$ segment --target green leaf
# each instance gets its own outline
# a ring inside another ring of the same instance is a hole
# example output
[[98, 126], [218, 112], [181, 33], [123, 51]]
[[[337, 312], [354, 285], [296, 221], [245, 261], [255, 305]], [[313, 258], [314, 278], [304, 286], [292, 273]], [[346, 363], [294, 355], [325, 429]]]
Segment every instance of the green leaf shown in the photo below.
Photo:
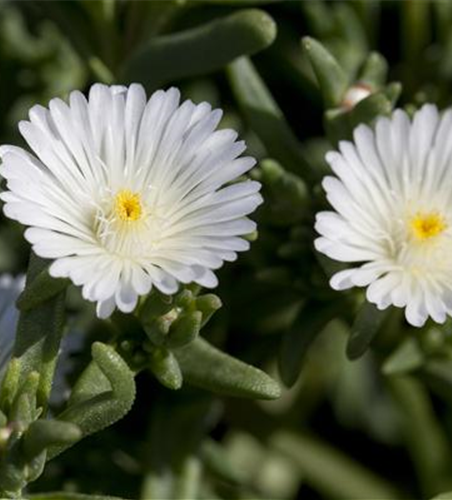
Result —
[[10, 411], [9, 416], [11, 421], [21, 422], [24, 427], [29, 424], [36, 418], [37, 412], [37, 392], [40, 380], [39, 372], [31, 371], [18, 389]]
[[174, 351], [179, 363], [184, 379], [189, 383], [211, 391], [231, 396], [262, 399], [277, 399], [280, 395], [280, 389], [276, 382], [260, 370], [244, 363], [224, 353], [211, 345], [199, 336], [196, 340], [186, 346]]
[[263, 5], [275, 3], [281, 3], [286, 0], [199, 0], [199, 3], [218, 5], [231, 6], [238, 6], [259, 5]]
[[328, 498], [353, 500], [374, 499], [394, 500], [400, 497], [396, 489], [389, 483], [361, 465], [327, 444], [303, 434], [290, 433], [286, 431], [279, 431], [270, 438], [270, 445], [281, 454], [290, 458], [298, 467], [304, 483], [310, 486]]
[[452, 403], [452, 361], [448, 360], [441, 360], [431, 359], [424, 364], [420, 373], [422, 377], [436, 393], [450, 403]]
[[5, 414], [9, 413], [18, 389], [20, 376], [20, 363], [18, 359], [12, 358], [8, 364], [4, 377], [3, 376], [0, 392], [0, 408]]
[[208, 322], [214, 313], [222, 307], [222, 303], [220, 298], [213, 294], [205, 294], [195, 299], [196, 309], [201, 312], [202, 316], [201, 329]]
[[368, 85], [373, 89], [376, 90], [382, 87], [386, 82], [388, 71], [388, 64], [385, 58], [380, 54], [376, 52], [372, 52], [365, 62], [360, 72], [358, 80], [361, 83]]
[[309, 348], [328, 323], [338, 314], [343, 307], [343, 303], [319, 304], [309, 302], [302, 310], [295, 321], [292, 327], [284, 334], [281, 345], [278, 361], [279, 372], [284, 383], [287, 387], [293, 386], [297, 380], [302, 369]]
[[[92, 345], [93, 360], [77, 381], [68, 404], [68, 408], [58, 415], [59, 420], [72, 423], [79, 427], [82, 433], [82, 437], [92, 434], [111, 425], [126, 415], [132, 406], [135, 396], [135, 388], [134, 375], [119, 354], [110, 346], [97, 342]], [[52, 458], [69, 446], [66, 445], [52, 448], [49, 454]]]
[[269, 46], [274, 40], [276, 36], [276, 25], [270, 16], [263, 11], [255, 9], [239, 11], [223, 18], [214, 20], [202, 26], [174, 34], [157, 37], [152, 39], [128, 60], [122, 72], [122, 79], [129, 82], [140, 81], [149, 89], [156, 89], [170, 82], [184, 78], [205, 74], [218, 70], [240, 56], [253, 54]]
[[70, 283], [70, 279], [56, 278], [52, 278], [48, 272], [48, 266], [46, 266], [26, 288], [19, 297], [16, 304], [19, 309], [23, 311], [27, 311], [35, 308], [41, 304], [58, 295], [65, 290]]
[[452, 500], [452, 491], [444, 493], [442, 493], [432, 498], [431, 500]]
[[168, 337], [167, 345], [171, 348], [181, 347], [193, 341], [198, 335], [201, 328], [202, 320], [202, 315], [201, 311], [193, 311], [191, 312], [181, 313], [176, 320], [172, 323]]
[[421, 367], [425, 360], [425, 357], [416, 339], [409, 337], [402, 342], [390, 355], [383, 364], [382, 370], [385, 375], [399, 375], [413, 371]]
[[347, 344], [347, 355], [350, 360], [356, 359], [362, 356], [367, 350], [380, 329], [390, 310], [388, 309], [381, 311], [374, 305], [365, 301], [358, 312], [358, 313], [352, 328], [351, 334]]
[[182, 386], [183, 379], [179, 364], [176, 358], [172, 352], [164, 347], [156, 347], [151, 351], [149, 364], [150, 368], [159, 381], [168, 388], [172, 390], [179, 390]]
[[336, 19], [337, 29], [340, 33], [340, 37], [347, 43], [347, 45], [356, 49], [363, 54], [367, 53], [368, 47], [367, 35], [364, 26], [352, 5], [345, 3], [338, 3], [333, 5], [334, 15]]
[[411, 63], [417, 63], [422, 56], [422, 52], [427, 48], [431, 40], [430, 27], [430, 23], [425, 21], [430, 17], [431, 4], [427, 2], [412, 0], [407, 0], [400, 5], [402, 26], [401, 34], [405, 60]]
[[399, 82], [393, 82], [389, 84], [382, 90], [382, 91], [385, 96], [387, 97], [390, 102], [392, 107], [393, 107], [400, 96], [402, 91], [402, 84]]
[[301, 146], [297, 138], [286, 121], [283, 113], [275, 101], [265, 84], [249, 59], [243, 57], [228, 66], [227, 73], [231, 87], [238, 104], [252, 129], [262, 141], [269, 155], [279, 161], [286, 169], [316, 179], [316, 172], [310, 171], [310, 167], [303, 156]]
[[[299, 212], [302, 217], [306, 209], [309, 205], [310, 201], [310, 194], [304, 181], [297, 175], [287, 171], [277, 162], [271, 159], [265, 159], [260, 162], [260, 167], [262, 174], [262, 182], [269, 188], [270, 192], [274, 195], [276, 203], [287, 208], [288, 212]], [[292, 214], [288, 213], [286, 218], [291, 216]]]
[[324, 111], [324, 125], [328, 138], [333, 145], [336, 146], [340, 140], [350, 140], [352, 137], [352, 130], [349, 118], [349, 111], [344, 108], [335, 108]]
[[392, 104], [384, 92], [377, 92], [367, 97], [358, 103], [355, 106], [350, 113], [350, 119], [351, 127], [354, 128], [361, 124], [371, 124], [377, 117], [389, 115], [392, 111]]
[[428, 497], [438, 491], [449, 489], [452, 485], [452, 458], [448, 438], [436, 417], [430, 396], [424, 385], [414, 378], [406, 377], [392, 377], [387, 380], [394, 396], [394, 400], [400, 411], [401, 419], [401, 428], [405, 443], [417, 472], [417, 476], [421, 483], [424, 497]]
[[246, 476], [240, 468], [231, 460], [226, 451], [221, 445], [212, 439], [206, 438], [201, 447], [201, 456], [207, 468], [222, 479], [230, 483], [240, 484], [244, 481]]
[[310, 62], [318, 82], [325, 104], [325, 108], [339, 107], [350, 83], [347, 77], [338, 62], [330, 52], [318, 41], [309, 37], [305, 37], [302, 41], [303, 48]]
[[25, 7], [40, 13], [44, 19], [53, 21], [70, 42], [72, 47], [76, 50], [83, 60], [88, 60], [94, 53], [96, 49], [96, 37], [89, 19], [80, 2], [70, 2], [66, 4], [59, 2], [32, 2]]
[[[16, 338], [12, 356], [19, 364], [20, 374], [19, 383], [23, 382], [32, 371], [38, 372], [40, 376], [37, 398], [38, 406], [46, 407], [50, 393], [64, 325], [64, 294], [60, 293], [33, 308], [21, 312], [18, 324]], [[39, 280], [42, 272], [47, 268], [48, 262], [36, 256], [32, 252], [27, 274], [26, 295], [28, 288], [34, 286], [35, 280]]]
[[29, 499], [36, 500], [125, 500], [127, 499], [116, 497], [95, 495], [86, 495], [77, 493], [59, 492], [53, 492], [51, 493], [42, 493], [27, 495]]
[[191, 500], [198, 498], [198, 494], [200, 487], [202, 466], [198, 457], [194, 456], [188, 456], [179, 468], [174, 487], [174, 498], [181, 500]]
[[56, 420], [37, 420], [30, 425], [23, 437], [23, 448], [25, 456], [29, 460], [34, 458], [51, 446], [60, 445], [69, 445], [81, 439], [81, 432], [79, 428], [73, 424]]

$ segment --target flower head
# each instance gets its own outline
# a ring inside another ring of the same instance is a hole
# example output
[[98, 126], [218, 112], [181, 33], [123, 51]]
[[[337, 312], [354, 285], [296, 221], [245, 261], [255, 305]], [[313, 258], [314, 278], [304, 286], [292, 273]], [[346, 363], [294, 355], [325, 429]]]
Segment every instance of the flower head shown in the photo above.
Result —
[[337, 177], [325, 177], [323, 184], [328, 200], [335, 210], [317, 214], [316, 229], [321, 236], [314, 242], [317, 250], [338, 261], [356, 263], [355, 267], [336, 273], [331, 280], [331, 286], [339, 291], [356, 286], [367, 287], [366, 298], [381, 310], [391, 305], [403, 308], [408, 322], [415, 326], [422, 326], [429, 316], [441, 324], [452, 314], [452, 109], [440, 115], [434, 105], [426, 105], [416, 112], [412, 121], [404, 111], [396, 110], [391, 118], [379, 117], [374, 131], [363, 124], [354, 131], [354, 142], [340, 142], [340, 152], [328, 152], [327, 159]]
[[206, 287], [216, 287], [217, 280], [212, 270], [237, 257], [237, 252], [247, 250], [250, 244], [240, 237], [255, 230], [255, 223], [246, 217], [261, 203], [260, 184], [249, 180], [231, 183], [251, 168], [255, 162], [251, 157], [239, 157], [246, 148], [232, 129], [215, 130], [223, 114], [204, 103], [196, 105], [189, 100], [181, 104], [177, 89], [155, 92], [148, 101], [142, 86], [135, 84], [128, 88], [96, 84], [91, 88], [88, 101], [79, 91], [71, 92], [68, 104], [59, 99], [53, 99], [47, 108], [36, 106], [30, 110], [29, 121], [20, 122], [20, 131], [36, 156], [16, 147], [6, 146], [0, 148], [2, 162], [0, 173], [7, 181], [8, 191], [1, 194], [5, 215], [31, 227], [24, 233], [37, 255], [54, 260], [49, 271], [53, 277], [68, 277], [77, 285], [81, 285], [84, 297], [96, 303], [99, 317], [108, 317], [116, 307], [125, 312], [135, 309], [138, 296], [147, 294], [154, 285], [163, 293], [173, 294], [180, 284], [194, 282]]

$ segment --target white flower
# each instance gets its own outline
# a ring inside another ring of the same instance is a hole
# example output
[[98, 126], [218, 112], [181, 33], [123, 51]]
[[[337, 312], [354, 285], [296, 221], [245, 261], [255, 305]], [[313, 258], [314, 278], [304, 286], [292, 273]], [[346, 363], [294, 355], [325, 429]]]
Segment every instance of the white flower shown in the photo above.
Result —
[[255, 230], [255, 223], [245, 217], [261, 203], [260, 184], [249, 180], [224, 186], [249, 170], [256, 163], [251, 157], [238, 157], [245, 149], [244, 142], [236, 142], [237, 134], [232, 129], [215, 130], [222, 115], [221, 110], [212, 110], [207, 102], [196, 105], [189, 101], [179, 104], [180, 95], [176, 89], [155, 92], [147, 103], [144, 89], [135, 83], [128, 88], [96, 84], [91, 88], [88, 100], [78, 91], [70, 93], [69, 106], [59, 99], [53, 99], [47, 108], [36, 106], [30, 110], [29, 121], [20, 122], [20, 131], [37, 157], [17, 147], [7, 146], [0, 148], [1, 164], [0, 173], [7, 181], [8, 192], [1, 194], [5, 215], [31, 227], [24, 233], [37, 255], [55, 260], [48, 271], [55, 277], [68, 277], [77, 285], [82, 285], [84, 298], [96, 302], [99, 317], [108, 317], [116, 307], [127, 313], [135, 308], [138, 296], [147, 294], [153, 285], [166, 294], [175, 293], [179, 283], [194, 282], [206, 287], [215, 287], [218, 281], [212, 270], [218, 269], [225, 261], [234, 261], [238, 252], [249, 249], [249, 242], [239, 237]]
[[0, 276], [0, 373], [3, 372], [5, 367], [11, 356], [14, 343], [17, 324], [19, 313], [15, 305], [17, 299], [24, 287], [25, 280], [24, 275], [14, 278], [6, 273]]
[[434, 105], [425, 105], [411, 121], [405, 112], [397, 109], [391, 118], [379, 117], [374, 131], [362, 124], [354, 132], [354, 142], [341, 142], [339, 148], [340, 152], [328, 152], [327, 159], [337, 177], [326, 177], [322, 184], [335, 211], [317, 213], [316, 229], [321, 236], [314, 242], [317, 250], [338, 261], [356, 263], [355, 267], [336, 273], [331, 280], [331, 286], [336, 290], [348, 289], [354, 286], [367, 287], [367, 299], [381, 310], [391, 305], [404, 308], [407, 321], [415, 326], [422, 326], [429, 316], [441, 324], [452, 314], [452, 109], [440, 115]]

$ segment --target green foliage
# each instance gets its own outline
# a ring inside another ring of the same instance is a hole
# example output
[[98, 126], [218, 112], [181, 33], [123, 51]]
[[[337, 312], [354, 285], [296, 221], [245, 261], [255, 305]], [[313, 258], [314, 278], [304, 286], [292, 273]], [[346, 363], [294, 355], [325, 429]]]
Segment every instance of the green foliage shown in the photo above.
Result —
[[187, 346], [176, 350], [176, 355], [184, 377], [191, 384], [223, 394], [233, 396], [266, 399], [274, 399], [280, 397], [280, 390], [278, 386], [271, 378], [261, 371], [238, 360], [218, 350], [202, 339], [198, 338]]
[[[177, 80], [190, 76], [202, 75], [219, 69], [240, 56], [253, 54], [265, 48], [272, 43], [276, 35], [276, 26], [271, 17], [263, 11], [250, 9], [240, 11], [224, 18], [212, 21], [202, 26], [171, 35], [166, 35], [152, 39], [135, 54], [131, 56], [122, 72], [122, 80], [129, 82], [140, 81], [150, 90], [154, 90], [171, 81]], [[145, 69], [152, 68], [152, 72]]]
[[[27, 273], [26, 286], [16, 303], [20, 314], [11, 360], [0, 374], [0, 497], [43, 500], [200, 499], [352, 499], [451, 498], [452, 456], [452, 323], [449, 318], [444, 325], [430, 323], [415, 332], [394, 307], [381, 312], [364, 300], [362, 292], [334, 292], [327, 283], [332, 274], [345, 267], [315, 252], [314, 214], [329, 208], [320, 181], [331, 172], [324, 154], [352, 136], [357, 125], [373, 126], [377, 117], [391, 114], [397, 105], [412, 113], [425, 102], [435, 102], [441, 110], [452, 103], [452, 3], [438, 0], [392, 2], [357, 0], [323, 1], [245, 0], [61, 1], [0, 2], [0, 144], [20, 144], [16, 125], [33, 105], [78, 89], [84, 92], [96, 81], [111, 84], [141, 83], [149, 91], [174, 85], [180, 87], [183, 98], [206, 102], [225, 111], [220, 127], [238, 130], [258, 162], [250, 177], [261, 182], [264, 202], [255, 215], [259, 230], [248, 236], [252, 249], [218, 271], [220, 286], [211, 294], [189, 284], [170, 297], [153, 289], [132, 314], [115, 313], [107, 322], [95, 319], [93, 308], [67, 280], [50, 278], [49, 262], [32, 255], [19, 226], [0, 218], [0, 272]], [[65, 344], [75, 337], [80, 345], [67, 353]]]

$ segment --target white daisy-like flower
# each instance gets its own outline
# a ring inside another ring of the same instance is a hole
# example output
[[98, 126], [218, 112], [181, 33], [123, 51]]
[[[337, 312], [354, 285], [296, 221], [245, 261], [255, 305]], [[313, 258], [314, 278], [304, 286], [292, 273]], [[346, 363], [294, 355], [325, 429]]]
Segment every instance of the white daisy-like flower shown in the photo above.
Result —
[[241, 237], [255, 230], [255, 223], [246, 217], [262, 202], [259, 183], [248, 180], [231, 183], [254, 166], [255, 160], [250, 157], [239, 157], [245, 150], [245, 143], [237, 140], [237, 133], [231, 129], [215, 130], [223, 114], [205, 102], [197, 105], [190, 101], [181, 102], [178, 89], [155, 92], [148, 101], [142, 85], [134, 84], [129, 87], [96, 85], [91, 88], [88, 101], [79, 91], [71, 92], [68, 104], [59, 99], [50, 100], [49, 107], [35, 106], [30, 110], [29, 120], [19, 123], [19, 129], [36, 156], [14, 146], [0, 147], [0, 173], [7, 181], [8, 191], [1, 194], [5, 215], [31, 227], [24, 233], [37, 255], [54, 260], [48, 272], [55, 277], [68, 277], [77, 285], [81, 285], [84, 298], [97, 302], [97, 315], [107, 318], [117, 306], [122, 312], [130, 312], [135, 308], [138, 296], [147, 294], [153, 285], [166, 294], [173, 294], [181, 283], [194, 282], [206, 287], [216, 287], [217, 279], [212, 270], [218, 269], [225, 261], [233, 261], [239, 252], [249, 249], [249, 243]]
[[355, 267], [336, 273], [331, 280], [331, 286], [339, 291], [353, 287], [367, 287], [366, 294], [368, 300], [382, 310], [391, 305], [404, 308], [407, 321], [414, 326], [422, 326], [429, 317], [441, 324], [452, 314], [452, 109], [440, 115], [435, 105], [426, 105], [414, 114], [412, 122], [404, 111], [396, 110], [391, 118], [379, 117], [374, 130], [361, 124], [354, 132], [354, 142], [340, 142], [339, 152], [328, 152], [327, 159], [337, 177], [325, 177], [323, 184], [329, 202], [335, 210], [317, 214], [315, 227], [320, 236], [315, 242], [316, 249], [337, 261], [355, 263]]
[[7, 363], [10, 359], [14, 343], [17, 324], [19, 313], [15, 305], [17, 299], [24, 287], [25, 281], [24, 275], [14, 278], [8, 274], [4, 274], [0, 276], [0, 373], [3, 373]]

